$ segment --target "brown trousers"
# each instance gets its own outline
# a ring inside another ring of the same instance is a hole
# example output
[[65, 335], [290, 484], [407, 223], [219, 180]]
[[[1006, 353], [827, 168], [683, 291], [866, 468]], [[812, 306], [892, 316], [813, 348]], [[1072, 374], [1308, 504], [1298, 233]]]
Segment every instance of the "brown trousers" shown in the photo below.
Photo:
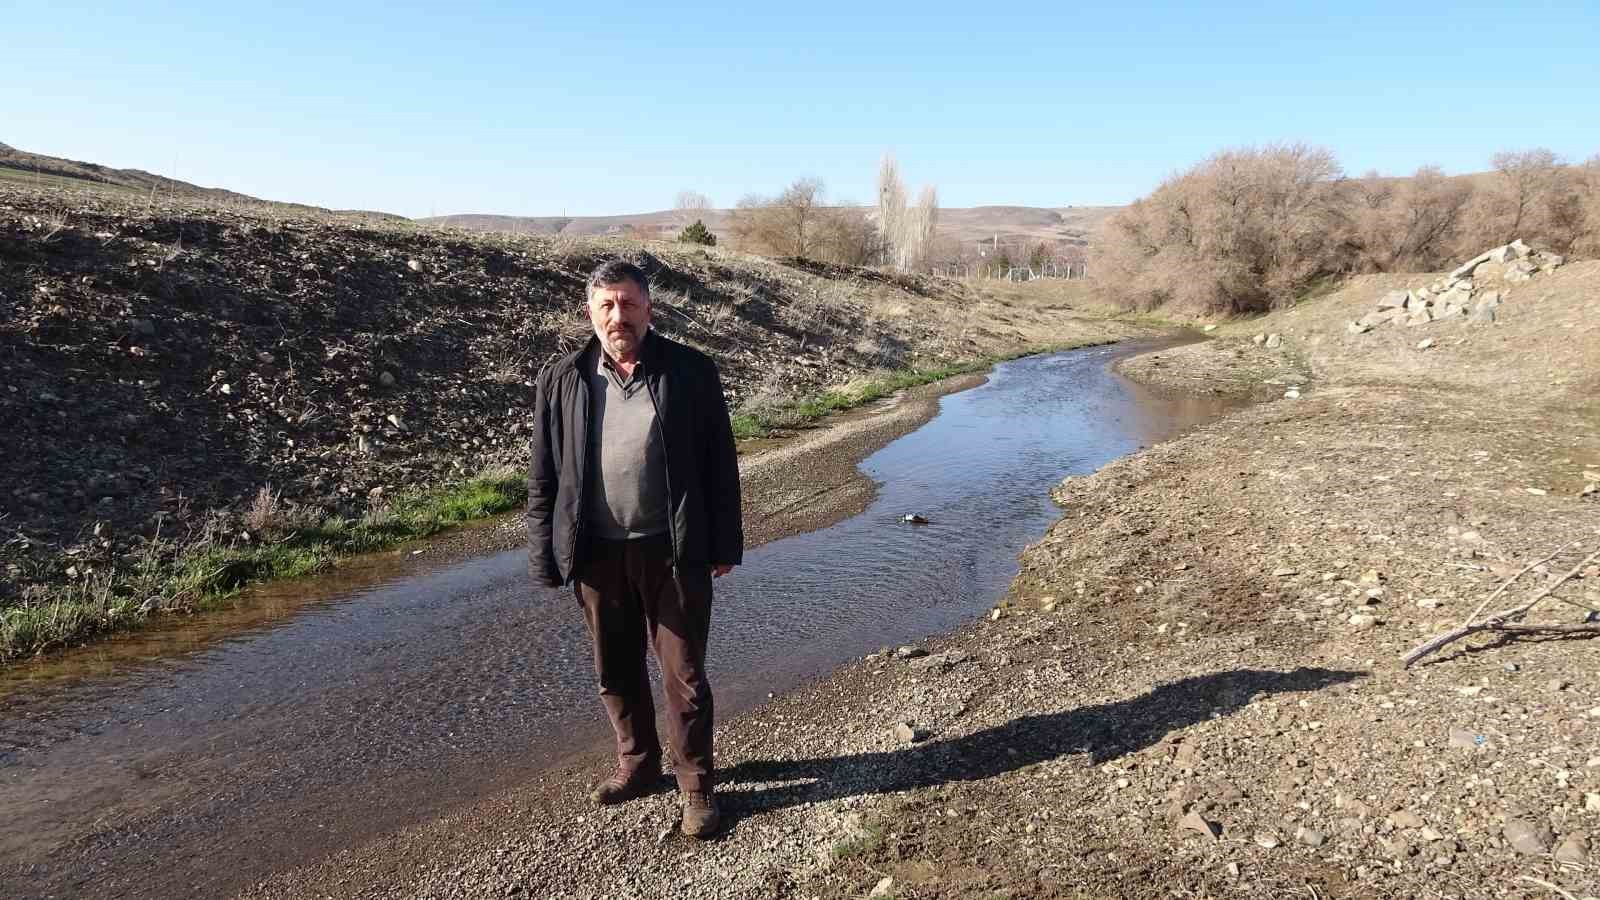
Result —
[[593, 540], [575, 584], [592, 639], [601, 699], [616, 734], [619, 768], [630, 773], [659, 765], [662, 753], [646, 660], [647, 643], [653, 646], [659, 663], [668, 711], [666, 724], [680, 791], [711, 791], [713, 767], [713, 697], [704, 667], [712, 601], [710, 566], [684, 568], [673, 578], [669, 537], [663, 536], [627, 541]]

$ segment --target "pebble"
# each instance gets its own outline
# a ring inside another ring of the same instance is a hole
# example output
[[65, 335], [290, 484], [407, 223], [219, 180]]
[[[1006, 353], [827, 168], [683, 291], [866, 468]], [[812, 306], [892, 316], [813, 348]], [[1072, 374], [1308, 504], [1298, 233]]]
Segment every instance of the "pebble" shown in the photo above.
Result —
[[1581, 834], [1572, 834], [1565, 838], [1556, 850], [1554, 856], [1556, 862], [1570, 865], [1581, 866], [1587, 864], [1588, 848], [1588, 842], [1585, 836]]
[[409, 259], [407, 262], [407, 267], [414, 272], [420, 272], [423, 267], [422, 263], [418, 260], [414, 259]]
[[1302, 826], [1296, 828], [1294, 836], [1297, 841], [1312, 847], [1322, 847], [1326, 842], [1326, 836], [1320, 831]]
[[1351, 616], [1348, 621], [1350, 626], [1357, 630], [1365, 630], [1370, 629], [1379, 624], [1379, 618], [1368, 614], [1357, 614]]
[[1280, 846], [1280, 840], [1276, 834], [1269, 832], [1257, 832], [1253, 837], [1254, 842], [1259, 846], [1265, 849], [1274, 849]]
[[1585, 810], [1588, 812], [1595, 812], [1600, 813], [1600, 793], [1594, 793], [1585, 793]]
[[1191, 811], [1178, 823], [1178, 828], [1200, 834], [1213, 841], [1217, 841], [1221, 831], [1220, 825], [1205, 818], [1199, 812]]
[[393, 387], [396, 382], [395, 376], [390, 371], [382, 371], [379, 376], [379, 383], [384, 387]]
[[1417, 344], [1416, 350], [1427, 350], [1432, 348], [1436, 345], [1435, 338], [1427, 338]]
[[894, 880], [892, 876], [885, 876], [877, 883], [868, 895], [869, 899], [874, 898], [885, 898], [891, 896], [894, 886]]
[[1419, 836], [1424, 840], [1428, 842], [1438, 842], [1444, 840], [1444, 835], [1440, 832], [1430, 827], [1424, 827], [1419, 831]]
[[931, 736], [931, 731], [925, 728], [919, 727], [908, 721], [903, 721], [896, 725], [893, 732], [895, 738], [902, 743], [918, 743], [925, 740]]
[[1390, 822], [1396, 827], [1401, 828], [1419, 828], [1424, 827], [1425, 823], [1423, 819], [1415, 813], [1410, 811], [1397, 811], [1389, 817]]
[[1529, 821], [1525, 819], [1516, 818], [1507, 821], [1503, 833], [1506, 840], [1515, 850], [1526, 855], [1542, 855], [1549, 852], [1552, 838], [1547, 827]]
[[1450, 729], [1448, 743], [1451, 748], [1461, 749], [1476, 750], [1480, 745], [1479, 735], [1471, 731], [1460, 729]]
[[386, 421], [398, 430], [402, 432], [408, 431], [407, 425], [403, 418], [396, 414], [391, 413], [385, 417]]
[[894, 652], [896, 657], [900, 659], [913, 659], [923, 657], [928, 655], [928, 651], [920, 647], [910, 645], [906, 645], [897, 648]]

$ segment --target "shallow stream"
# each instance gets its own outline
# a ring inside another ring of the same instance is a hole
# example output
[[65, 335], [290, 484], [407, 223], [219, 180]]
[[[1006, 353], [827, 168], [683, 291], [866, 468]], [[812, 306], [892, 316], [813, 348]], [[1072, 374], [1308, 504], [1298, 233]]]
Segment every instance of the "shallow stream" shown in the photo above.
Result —
[[[595, 694], [587, 641], [571, 592], [531, 588], [519, 550], [396, 579], [368, 567], [356, 589], [347, 570], [336, 581], [291, 587], [335, 595], [249, 626], [201, 621], [149, 644], [146, 660], [93, 648], [10, 673], [0, 686], [0, 877], [30, 896], [29, 884], [96, 895], [222, 892], [525, 777], [562, 755], [603, 746], [608, 735]], [[937, 418], [868, 458], [861, 467], [882, 489], [869, 511], [831, 527], [756, 548], [733, 576], [719, 581], [711, 645], [713, 681], [723, 715], [884, 645], [912, 641], [969, 620], [998, 600], [1017, 571], [1017, 554], [1059, 515], [1045, 492], [1065, 475], [1084, 472], [1226, 411], [1223, 401], [1162, 398], [1110, 372], [1115, 358], [1152, 348], [1146, 343], [1080, 350], [1005, 363], [981, 387], [943, 398]], [[927, 526], [900, 522], [910, 511], [928, 517]]]

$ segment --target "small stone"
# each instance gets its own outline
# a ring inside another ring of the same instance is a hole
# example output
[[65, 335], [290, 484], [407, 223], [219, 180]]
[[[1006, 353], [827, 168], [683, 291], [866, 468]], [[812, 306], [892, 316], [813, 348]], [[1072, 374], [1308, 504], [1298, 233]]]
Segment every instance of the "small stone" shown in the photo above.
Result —
[[1402, 810], [1394, 813], [1389, 817], [1389, 821], [1397, 828], [1419, 828], [1424, 827], [1425, 822], [1420, 816], [1413, 812]]
[[1302, 393], [1296, 388], [1290, 388], [1283, 395], [1285, 399], [1299, 399]]
[[1526, 855], [1542, 855], [1549, 852], [1552, 839], [1547, 826], [1519, 818], [1507, 821], [1504, 830], [1505, 839], [1515, 850]]
[[1422, 840], [1429, 842], [1438, 842], [1444, 840], [1444, 835], [1431, 827], [1423, 827], [1418, 834]]
[[928, 656], [928, 651], [919, 647], [910, 645], [906, 645], [897, 648], [893, 653], [897, 658], [905, 660], [913, 659]]
[[419, 260], [411, 259], [407, 263], [407, 267], [414, 272], [418, 272], [422, 271], [423, 265]]
[[1274, 333], [1266, 337], [1264, 344], [1266, 349], [1279, 349], [1282, 345], [1282, 338], [1280, 334]]
[[1274, 570], [1272, 574], [1276, 577], [1284, 577], [1293, 576], [1298, 574], [1298, 570], [1290, 567], [1281, 567]]
[[1190, 811], [1178, 824], [1179, 829], [1191, 831], [1200, 834], [1213, 841], [1217, 841], [1222, 828], [1216, 823], [1206, 819], [1196, 811]]
[[1448, 744], [1451, 748], [1460, 749], [1476, 750], [1481, 744], [1480, 735], [1467, 730], [1457, 729], [1451, 729], [1449, 733]]
[[1265, 334], [1258, 333], [1251, 339], [1257, 346], [1264, 344], [1267, 338]]
[[892, 876], [886, 876], [880, 879], [868, 895], [869, 900], [877, 900], [877, 898], [885, 898], [890, 897], [894, 887], [894, 880]]
[[231, 384], [223, 383], [219, 389], [220, 393], [224, 395], [232, 395], [233, 391]]
[[1379, 309], [1405, 308], [1411, 294], [1405, 291], [1391, 291], [1386, 293], [1378, 300], [1377, 305]]
[[404, 419], [397, 414], [391, 413], [385, 417], [386, 421], [399, 431], [403, 432], [408, 431], [408, 427]]
[[1588, 812], [1600, 812], [1600, 793], [1590, 792], [1585, 794], [1585, 810]]
[[1326, 836], [1320, 831], [1303, 826], [1298, 826], [1294, 833], [1295, 840], [1312, 847], [1322, 847], [1326, 842]]
[[1531, 487], [1529, 487], [1524, 489], [1528, 494], [1538, 496], [1544, 496], [1549, 493], [1546, 489]]
[[386, 370], [379, 374], [379, 383], [384, 387], [393, 387], [396, 383], [396, 377], [390, 372]]
[[1588, 840], [1583, 834], [1571, 834], [1564, 839], [1554, 853], [1556, 863], [1578, 866], [1586, 865], [1588, 854]]
[[1238, 878], [1241, 870], [1238, 864], [1234, 862], [1227, 863], [1226, 869], [1231, 877]]
[[1546, 689], [1551, 692], [1559, 692], [1564, 690], [1569, 686], [1569, 682], [1560, 678], [1556, 678], [1547, 682]]
[[894, 729], [894, 737], [902, 743], [920, 743], [931, 736], [931, 731], [925, 728], [918, 727], [908, 721], [904, 721], [897, 724]]
[[1274, 849], [1280, 846], [1280, 841], [1277, 835], [1271, 832], [1264, 832], [1256, 832], [1253, 838], [1254, 842], [1259, 846], [1265, 849]]
[[1355, 614], [1349, 618], [1348, 623], [1354, 630], [1368, 630], [1377, 626], [1380, 621], [1377, 617], [1367, 614]]
[[1430, 337], [1418, 343], [1416, 349], [1420, 351], [1424, 351], [1433, 348], [1436, 344], [1435, 339]]
[[992, 621], [999, 621], [1003, 615], [1002, 609], [995, 608], [997, 609], [992, 610], [989, 619]]
[[1382, 575], [1378, 570], [1372, 569], [1363, 571], [1359, 577], [1358, 582], [1363, 585], [1374, 585], [1379, 584], [1382, 580]]

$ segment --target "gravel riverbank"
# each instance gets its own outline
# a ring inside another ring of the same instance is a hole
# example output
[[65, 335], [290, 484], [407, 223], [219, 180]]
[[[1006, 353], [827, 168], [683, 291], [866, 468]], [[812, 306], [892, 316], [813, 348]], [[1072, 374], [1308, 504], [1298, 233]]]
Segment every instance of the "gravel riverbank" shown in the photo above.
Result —
[[[1481, 638], [1456, 644], [1409, 671], [1398, 660], [1408, 648], [1460, 621], [1508, 580], [1572, 541], [1579, 547], [1521, 575], [1501, 598], [1510, 606], [1600, 546], [1600, 505], [1583, 489], [1599, 468], [1600, 264], [1580, 264], [1516, 290], [1494, 327], [1439, 322], [1426, 349], [1416, 330], [1348, 334], [1341, 325], [1390, 283], [1362, 278], [1334, 295], [1247, 326], [1224, 326], [1217, 340], [1124, 367], [1173, 390], [1211, 389], [1203, 376], [1249, 359], [1278, 397], [1061, 486], [1062, 520], [1023, 556], [1023, 570], [996, 614], [904, 652], [872, 655], [724, 725], [718, 738], [730, 832], [703, 846], [676, 836], [671, 792], [611, 810], [590, 808], [582, 793], [608, 767], [604, 754], [579, 758], [491, 801], [256, 885], [247, 896], [582, 897], [1538, 897], [1600, 893], [1593, 839], [1600, 838], [1600, 667], [1592, 640]], [[1557, 593], [1575, 605], [1600, 606], [1600, 571], [1582, 568]], [[1276, 357], [1258, 356], [1252, 331], [1280, 333]], [[1584, 610], [1562, 604], [1549, 620], [1581, 623]]]

